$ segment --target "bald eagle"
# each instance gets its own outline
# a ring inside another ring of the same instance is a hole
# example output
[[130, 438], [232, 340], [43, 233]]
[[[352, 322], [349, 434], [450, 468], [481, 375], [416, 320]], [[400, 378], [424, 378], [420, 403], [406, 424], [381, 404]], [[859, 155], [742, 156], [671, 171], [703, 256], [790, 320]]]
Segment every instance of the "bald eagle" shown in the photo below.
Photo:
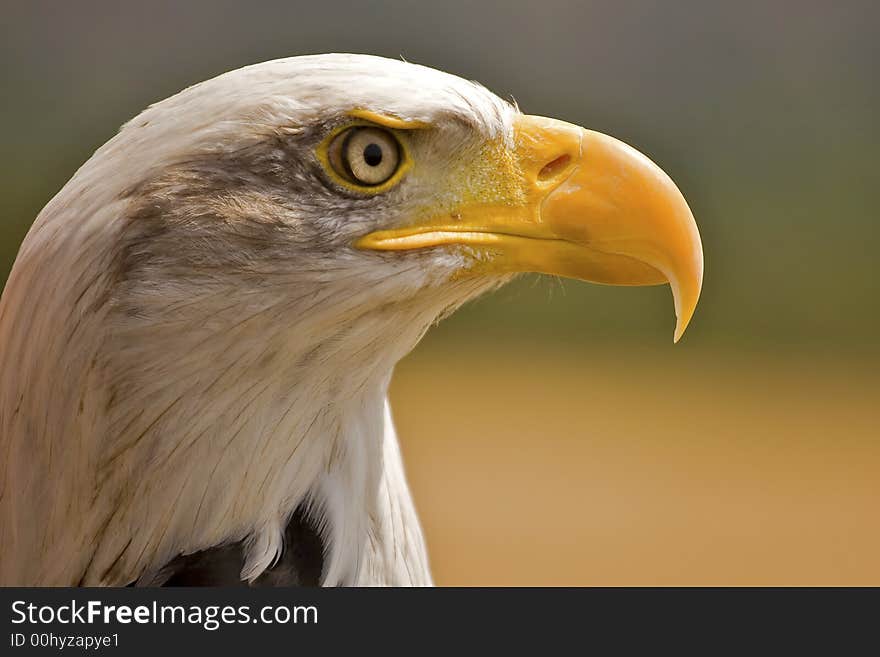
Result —
[[339, 54], [288, 58], [242, 68], [194, 86], [146, 109], [94, 154], [40, 213], [21, 247], [0, 303], [0, 583], [7, 585], [315, 584], [326, 585], [428, 585], [432, 582], [423, 537], [407, 485], [386, 396], [394, 366], [441, 316], [521, 272], [539, 272], [622, 286], [670, 283], [677, 316], [676, 341], [691, 319], [702, 284], [702, 247], [693, 217], [676, 185], [650, 160], [619, 140], [560, 121], [525, 114], [479, 85], [430, 68], [369, 56]]

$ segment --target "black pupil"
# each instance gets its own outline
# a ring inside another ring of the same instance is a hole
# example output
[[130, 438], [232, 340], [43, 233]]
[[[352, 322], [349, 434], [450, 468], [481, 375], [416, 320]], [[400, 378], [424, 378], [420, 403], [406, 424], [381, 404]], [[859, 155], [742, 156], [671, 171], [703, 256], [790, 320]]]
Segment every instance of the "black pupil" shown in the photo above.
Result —
[[364, 148], [363, 155], [365, 163], [372, 167], [378, 166], [381, 162], [383, 156], [382, 149], [377, 143], [370, 143]]

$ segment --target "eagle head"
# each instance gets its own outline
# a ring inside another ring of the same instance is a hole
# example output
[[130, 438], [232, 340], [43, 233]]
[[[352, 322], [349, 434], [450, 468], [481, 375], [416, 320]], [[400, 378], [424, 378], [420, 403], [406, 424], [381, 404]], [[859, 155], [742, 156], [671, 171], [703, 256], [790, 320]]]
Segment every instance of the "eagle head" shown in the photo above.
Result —
[[[318, 509], [331, 557], [323, 582], [349, 582], [395, 558], [391, 551], [364, 567], [362, 555], [377, 543], [402, 550], [400, 541], [383, 542], [377, 489], [403, 478], [393, 466], [397, 449], [383, 445], [384, 398], [393, 366], [440, 316], [520, 272], [538, 272], [617, 285], [670, 284], [677, 316], [676, 341], [692, 317], [702, 282], [702, 250], [696, 223], [677, 186], [648, 158], [618, 140], [562, 121], [528, 115], [475, 83], [414, 64], [355, 54], [294, 57], [246, 67], [199, 84], [148, 108], [99, 149], [42, 211], [23, 244], [0, 304], [0, 438], [7, 462], [0, 522], [6, 529], [6, 581], [70, 583], [127, 583], [159, 569], [174, 556], [240, 540], [248, 544], [243, 576], [254, 578], [279, 555], [286, 520], [298, 505]], [[30, 510], [19, 510], [12, 499], [32, 499]], [[29, 556], [36, 545], [46, 552], [36, 565]], [[387, 513], [407, 515], [405, 499]]]

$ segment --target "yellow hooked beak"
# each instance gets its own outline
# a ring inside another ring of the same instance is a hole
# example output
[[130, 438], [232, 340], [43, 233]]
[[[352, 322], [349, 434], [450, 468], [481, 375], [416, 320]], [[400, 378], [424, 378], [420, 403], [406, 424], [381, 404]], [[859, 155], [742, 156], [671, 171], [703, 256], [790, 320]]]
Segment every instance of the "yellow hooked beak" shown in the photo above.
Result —
[[448, 245], [465, 245], [487, 255], [475, 269], [496, 272], [537, 272], [614, 285], [648, 285], [669, 283], [672, 289], [677, 319], [674, 339], [677, 343], [693, 315], [701, 290], [703, 267], [702, 247], [698, 230], [688, 205], [673, 181], [647, 157], [617, 139], [563, 122], [536, 116], [519, 116], [515, 125], [515, 169], [519, 174], [513, 191], [487, 202], [474, 197], [455, 210], [410, 226], [374, 232], [358, 240], [358, 248], [380, 250], [406, 250]]

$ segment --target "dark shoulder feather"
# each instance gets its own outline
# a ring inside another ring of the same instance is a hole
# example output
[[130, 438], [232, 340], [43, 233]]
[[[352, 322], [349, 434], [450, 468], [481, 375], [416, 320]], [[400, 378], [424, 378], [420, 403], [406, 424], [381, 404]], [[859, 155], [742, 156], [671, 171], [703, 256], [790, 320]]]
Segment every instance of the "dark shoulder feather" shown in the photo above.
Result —
[[239, 579], [245, 556], [243, 543], [228, 544], [177, 557], [162, 568], [159, 575], [145, 584], [149, 586], [243, 586], [268, 587], [319, 586], [323, 567], [324, 545], [315, 526], [301, 509], [296, 509], [285, 530], [283, 551], [278, 561], [250, 584]]

